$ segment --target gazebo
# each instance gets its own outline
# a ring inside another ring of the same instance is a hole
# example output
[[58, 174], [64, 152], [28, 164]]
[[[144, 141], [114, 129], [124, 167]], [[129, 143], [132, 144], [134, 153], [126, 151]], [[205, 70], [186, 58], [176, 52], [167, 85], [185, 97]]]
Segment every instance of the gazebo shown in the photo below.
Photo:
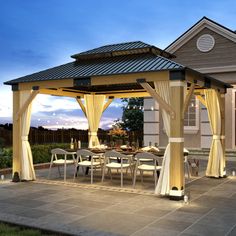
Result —
[[31, 115], [31, 103], [38, 94], [45, 94], [72, 97], [77, 100], [88, 120], [89, 128], [89, 147], [99, 144], [97, 132], [103, 111], [107, 108], [114, 98], [143, 97], [152, 97], [158, 102], [161, 109], [164, 126], [169, 139], [169, 143], [166, 148], [164, 157], [163, 166], [156, 189], [156, 194], [169, 195], [171, 199], [181, 199], [184, 194], [184, 167], [183, 150], [184, 146], [183, 129], [184, 114], [188, 107], [191, 98], [193, 94], [207, 107], [213, 135], [213, 139], [209, 157], [206, 175], [213, 177], [225, 177], [225, 155], [224, 96], [229, 85], [179, 64], [171, 60], [175, 56], [151, 45], [138, 41], [104, 46], [70, 56], [75, 60], [69, 63], [52, 68], [6, 82], [4, 83], [12, 86], [13, 96], [13, 173], [18, 172], [22, 180], [36, 180], [30, 146], [28, 139]]

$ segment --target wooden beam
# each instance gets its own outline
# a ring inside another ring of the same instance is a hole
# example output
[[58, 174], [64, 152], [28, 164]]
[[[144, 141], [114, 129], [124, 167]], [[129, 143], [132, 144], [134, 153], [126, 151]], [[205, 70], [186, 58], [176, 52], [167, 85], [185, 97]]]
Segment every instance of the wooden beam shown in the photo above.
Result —
[[116, 92], [112, 93], [113, 92], [109, 93], [95, 93], [98, 94], [103, 94], [107, 96], [108, 97], [113, 96], [111, 97], [118, 98], [124, 98], [139, 97], [150, 97], [150, 94], [149, 93], [145, 91], [141, 92], [127, 91], [128, 92], [114, 93]]
[[52, 88], [58, 88], [69, 87], [73, 87], [74, 85], [74, 80], [72, 79], [59, 79], [57, 80], [38, 81], [32, 82], [19, 83], [19, 90], [28, 90], [32, 89], [33, 86], [39, 86], [39, 89]]
[[95, 76], [91, 78], [91, 85], [95, 86], [98, 85], [106, 85], [119, 84], [138, 83], [135, 81], [139, 78], [146, 78], [147, 82], [160, 81], [165, 81], [169, 79], [169, 71], [159, 71], [155, 72], [151, 72], [139, 73], [134, 73], [118, 75], [100, 76]]
[[40, 89], [39, 92], [41, 94], [43, 94], [55, 96], [61, 96], [70, 97], [74, 98], [78, 96], [82, 97], [85, 95], [82, 93], [78, 93], [66, 91], [63, 91], [63, 89]]
[[113, 98], [109, 98], [107, 102], [104, 104], [103, 111], [104, 112], [112, 102], [114, 99]]
[[184, 102], [183, 113], [183, 118], [187, 110], [192, 96], [194, 91], [195, 85], [193, 82], [190, 87], [187, 95]]
[[175, 116], [175, 112], [173, 108], [161, 98], [161, 96], [146, 82], [141, 82], [140, 84], [154, 99], [158, 102], [161, 109], [163, 109], [169, 113], [172, 118], [176, 117]]
[[31, 102], [32, 102], [39, 92], [39, 90], [33, 90], [29, 97], [28, 98], [18, 112], [16, 116], [16, 121], [18, 121], [21, 116], [25, 111]]
[[86, 109], [84, 105], [79, 97], [76, 97], [76, 99], [80, 106], [85, 116], [87, 117], [86, 113]]

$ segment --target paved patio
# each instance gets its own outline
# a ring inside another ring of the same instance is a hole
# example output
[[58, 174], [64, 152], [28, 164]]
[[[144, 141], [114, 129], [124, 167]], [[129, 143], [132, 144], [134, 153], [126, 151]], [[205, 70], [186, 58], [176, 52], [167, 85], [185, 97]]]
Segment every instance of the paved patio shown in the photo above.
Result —
[[[12, 183], [8, 180], [0, 182], [0, 221], [9, 222], [59, 232], [67, 235], [132, 235], [136, 236], [143, 235], [215, 235], [236, 235], [236, 177], [230, 177], [222, 179], [214, 179], [202, 177], [187, 184], [187, 190], [190, 194], [191, 200], [190, 204], [185, 204], [181, 201], [170, 201], [169, 199], [158, 197], [153, 195], [153, 182], [147, 181], [149, 188], [140, 188], [139, 184], [135, 190], [127, 187], [123, 189], [109, 185], [109, 179], [104, 186], [97, 184], [91, 185], [86, 183], [86, 179], [79, 183], [70, 181], [64, 183], [55, 179], [48, 181], [43, 177], [47, 171], [42, 170], [37, 172], [39, 179], [34, 182], [30, 182]], [[236, 162], [230, 162], [228, 165], [229, 170], [236, 167]]]

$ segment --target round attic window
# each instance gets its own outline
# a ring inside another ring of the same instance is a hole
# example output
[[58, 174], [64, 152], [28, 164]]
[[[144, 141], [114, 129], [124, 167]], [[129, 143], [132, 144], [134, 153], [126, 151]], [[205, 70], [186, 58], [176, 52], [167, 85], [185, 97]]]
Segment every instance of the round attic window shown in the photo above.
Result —
[[198, 38], [197, 43], [197, 48], [202, 52], [207, 52], [213, 49], [214, 45], [215, 45], [215, 41], [214, 37], [209, 34], [205, 34], [203, 35], [202, 35]]

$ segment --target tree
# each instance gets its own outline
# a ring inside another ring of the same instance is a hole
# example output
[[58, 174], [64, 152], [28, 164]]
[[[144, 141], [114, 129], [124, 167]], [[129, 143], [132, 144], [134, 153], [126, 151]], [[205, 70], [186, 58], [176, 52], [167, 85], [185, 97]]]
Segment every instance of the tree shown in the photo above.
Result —
[[122, 107], [123, 111], [122, 120], [118, 122], [121, 127], [126, 130], [133, 131], [142, 131], [143, 129], [143, 98], [130, 98], [128, 99], [122, 99], [123, 106]]

